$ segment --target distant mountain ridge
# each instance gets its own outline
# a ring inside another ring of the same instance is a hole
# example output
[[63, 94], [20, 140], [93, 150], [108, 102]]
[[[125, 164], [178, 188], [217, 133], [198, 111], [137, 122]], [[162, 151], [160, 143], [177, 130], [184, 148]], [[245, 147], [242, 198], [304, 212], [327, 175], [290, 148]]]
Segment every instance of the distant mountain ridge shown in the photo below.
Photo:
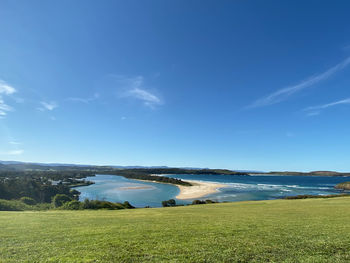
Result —
[[[92, 165], [78, 164], [56, 163], [41, 163], [31, 162], [9, 161], [0, 161], [0, 170], [3, 168], [11, 168], [15, 170], [18, 169], [33, 169], [48, 168], [67, 167], [75, 168], [82, 167], [86, 168], [93, 167], [100, 167], [98, 168], [107, 167], [119, 169], [163, 169], [174, 168], [176, 167], [164, 166], [136, 166], [138, 165], [132, 166], [110, 165]], [[210, 168], [188, 167], [177, 167], [175, 168], [190, 170], [210, 170]], [[228, 170], [237, 172], [248, 173], [264, 173], [259, 171], [243, 170], [234, 170], [228, 169]]]
[[[280, 175], [299, 176], [350, 176], [350, 173], [346, 172], [347, 173], [342, 172], [330, 171], [319, 171], [303, 172], [285, 171], [272, 171], [274, 172], [269, 172], [264, 174], [276, 175]], [[250, 173], [253, 174], [255, 173]]]
[[200, 170], [206, 170], [229, 171], [237, 173], [248, 174], [254, 175], [255, 174], [278, 175], [301, 176], [350, 176], [350, 173], [339, 172], [333, 171], [318, 171], [306, 172], [284, 171], [275, 171], [267, 172], [247, 170], [216, 169], [205, 168], [189, 167], [180, 167], [158, 166], [129, 166], [107, 165], [96, 165], [74, 164], [48, 163], [21, 162], [19, 161], [0, 161], [0, 171], [9, 170], [17, 171], [30, 170], [81, 170], [82, 168], [87, 170], [102, 169], [106, 168], [117, 169], [158, 169], [162, 170], [173, 169], [193, 170], [194, 172]]

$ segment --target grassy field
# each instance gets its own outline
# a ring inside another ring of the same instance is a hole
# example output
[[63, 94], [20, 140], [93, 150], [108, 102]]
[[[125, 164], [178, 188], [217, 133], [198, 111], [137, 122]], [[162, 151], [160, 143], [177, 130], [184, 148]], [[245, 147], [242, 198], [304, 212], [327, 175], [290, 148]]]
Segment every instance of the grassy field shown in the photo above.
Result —
[[59, 211], [37, 212], [0, 212], [0, 262], [350, 262], [350, 197], [328, 199], [284, 200], [230, 203], [169, 208], [142, 209], [111, 211]]

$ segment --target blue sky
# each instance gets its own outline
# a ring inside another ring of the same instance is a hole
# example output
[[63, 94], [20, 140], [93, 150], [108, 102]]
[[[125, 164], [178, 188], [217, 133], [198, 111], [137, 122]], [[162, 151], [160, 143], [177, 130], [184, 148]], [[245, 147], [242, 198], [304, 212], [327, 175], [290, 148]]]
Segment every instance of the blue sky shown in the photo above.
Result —
[[350, 30], [349, 1], [339, 1], [157, 1], [20, 1], [0, 0], [0, 159], [39, 162], [128, 165], [159, 165], [264, 170], [327, 170], [350, 171], [349, 149], [350, 143]]

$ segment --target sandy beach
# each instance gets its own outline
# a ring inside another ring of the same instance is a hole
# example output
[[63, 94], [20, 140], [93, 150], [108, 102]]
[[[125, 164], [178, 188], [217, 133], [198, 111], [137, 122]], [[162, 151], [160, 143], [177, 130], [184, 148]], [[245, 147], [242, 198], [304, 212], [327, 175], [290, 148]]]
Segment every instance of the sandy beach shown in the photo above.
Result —
[[190, 182], [193, 186], [186, 186], [176, 185], [178, 186], [180, 190], [180, 194], [176, 196], [177, 199], [186, 200], [184, 199], [189, 199], [200, 198], [207, 195], [218, 192], [219, 191], [218, 189], [220, 188], [227, 187], [227, 185], [223, 184], [214, 183], [191, 180], [187, 180], [185, 181]]

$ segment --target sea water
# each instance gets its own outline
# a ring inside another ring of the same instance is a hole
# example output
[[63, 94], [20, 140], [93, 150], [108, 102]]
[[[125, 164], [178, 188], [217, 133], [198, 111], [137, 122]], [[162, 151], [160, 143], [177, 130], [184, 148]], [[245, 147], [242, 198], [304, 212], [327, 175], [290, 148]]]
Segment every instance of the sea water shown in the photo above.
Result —
[[[224, 184], [226, 187], [218, 189], [221, 191], [198, 199], [209, 199], [221, 202], [230, 201], [263, 200], [267, 200], [305, 194], [316, 195], [321, 195], [338, 194], [343, 192], [334, 188], [335, 185], [341, 182], [350, 181], [350, 177], [303, 176], [260, 175], [246, 176], [222, 175], [199, 175], [178, 174], [174, 175], [164, 175], [166, 176], [186, 180], [196, 180]], [[94, 177], [89, 177], [86, 179], [95, 183], [88, 186], [77, 187], [76, 190], [81, 191], [80, 200], [84, 200], [86, 198], [104, 200], [115, 202], [121, 202], [128, 201], [133, 205], [137, 207], [143, 207], [147, 206], [156, 207], [160, 207], [163, 200], [175, 199], [178, 204], [184, 204], [191, 203], [193, 200], [176, 200], [176, 196], [180, 193], [178, 187], [173, 185], [135, 180], [113, 175], [97, 175]]]

